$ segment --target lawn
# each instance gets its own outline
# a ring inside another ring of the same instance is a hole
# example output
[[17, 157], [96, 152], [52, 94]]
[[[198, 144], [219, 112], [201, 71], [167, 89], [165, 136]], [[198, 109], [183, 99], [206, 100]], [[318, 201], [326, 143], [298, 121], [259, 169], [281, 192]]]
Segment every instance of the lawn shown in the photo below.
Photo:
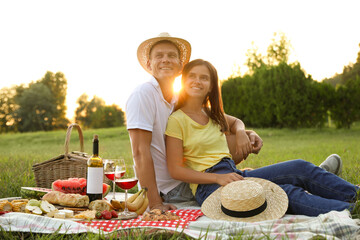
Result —
[[[360, 163], [359, 159], [360, 153], [360, 125], [356, 125], [351, 129], [336, 129], [332, 128], [314, 129], [254, 129], [262, 138], [264, 142], [264, 146], [258, 155], [252, 155], [245, 161], [238, 165], [240, 168], [245, 167], [250, 167], [255, 168], [275, 163], [298, 158], [304, 159], [318, 165], [329, 155], [333, 153], [339, 154], [343, 160], [343, 178], [358, 185], [360, 181], [358, 174], [360, 170]], [[35, 186], [34, 175], [31, 169], [33, 164], [45, 161], [64, 153], [64, 146], [66, 131], [63, 130], [48, 132], [14, 133], [0, 135], [0, 181], [2, 184], [2, 189], [0, 192], [0, 198], [8, 197], [19, 196], [21, 186]], [[125, 127], [117, 127], [119, 128], [95, 129], [83, 130], [85, 152], [91, 153], [92, 149], [92, 138], [94, 134], [98, 134], [100, 141], [100, 155], [104, 158], [111, 158], [122, 157], [128, 162], [132, 161], [131, 148], [128, 135]], [[70, 150], [80, 150], [79, 140], [77, 131], [74, 129], [71, 135], [70, 146]]]
[[[329, 155], [333, 153], [339, 154], [343, 160], [343, 178], [355, 184], [360, 184], [360, 163], [359, 159], [360, 153], [360, 125], [356, 124], [352, 129], [336, 129], [332, 128], [314, 129], [253, 129], [263, 138], [264, 146], [259, 154], [250, 156], [247, 160], [240, 164], [238, 168], [247, 167], [255, 168], [292, 159], [304, 159], [318, 165]], [[34, 174], [31, 169], [33, 164], [45, 161], [64, 153], [65, 130], [48, 132], [18, 133], [4, 134], [0, 135], [0, 182], [2, 186], [0, 193], [0, 198], [19, 196], [21, 186], [35, 186]], [[128, 162], [132, 161], [131, 147], [125, 126], [116, 128], [83, 130], [84, 138], [85, 152], [92, 153], [92, 136], [98, 133], [100, 141], [100, 155], [104, 158], [111, 158], [122, 157]], [[70, 143], [70, 150], [80, 150], [77, 131], [73, 130]], [[0, 237], [4, 239], [10, 239], [17, 236], [0, 230]], [[102, 238], [102, 236], [86, 235], [72, 236], [76, 239]], [[18, 234], [20, 238], [47, 238], [47, 236], [37, 236], [26, 234]], [[63, 239], [69, 237], [50, 235], [50, 239]], [[162, 238], [167, 239], [171, 238], [167, 232]], [[178, 235], [179, 238], [188, 239], [188, 237]], [[154, 238], [158, 239], [160, 235], [156, 234]], [[145, 238], [143, 234], [139, 239]], [[147, 240], [152, 238], [148, 235]]]

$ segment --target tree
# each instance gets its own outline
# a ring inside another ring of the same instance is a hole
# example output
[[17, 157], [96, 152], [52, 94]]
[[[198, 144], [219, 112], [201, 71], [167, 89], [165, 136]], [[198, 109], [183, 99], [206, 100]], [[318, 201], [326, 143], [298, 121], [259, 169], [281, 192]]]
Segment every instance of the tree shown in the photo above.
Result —
[[341, 84], [342, 78], [343, 77], [339, 74], [335, 74], [334, 76], [330, 78], [326, 78], [321, 81], [328, 84], [329, 84], [335, 88], [336, 86], [337, 88], [337, 85]]
[[53, 104], [55, 98], [52, 94], [48, 87], [39, 82], [31, 84], [29, 88], [25, 89], [20, 95], [15, 96], [15, 101], [19, 106], [17, 110], [15, 110], [13, 115], [16, 117], [19, 131], [23, 132], [26, 131], [52, 130], [54, 125], [54, 116], [57, 111], [56, 105]]
[[255, 70], [265, 65], [265, 63], [263, 57], [259, 52], [258, 54], [258, 48], [256, 47], [255, 46], [253, 42], [252, 43], [252, 48], [248, 50], [246, 54], [247, 58], [246, 64], [245, 64], [248, 68], [248, 73], [250, 74], [254, 73]]
[[333, 103], [331, 109], [331, 116], [335, 123], [338, 128], [350, 128], [352, 123], [355, 121], [360, 120], [360, 107], [359, 103], [360, 87], [359, 81], [360, 75], [360, 50], [355, 63], [351, 63], [343, 68], [343, 72], [340, 74], [336, 74], [331, 78], [322, 80], [323, 82], [332, 84], [336, 89]]
[[264, 66], [268, 67], [277, 65], [283, 62], [287, 63], [289, 58], [291, 46], [290, 41], [286, 37], [284, 33], [274, 33], [273, 38], [271, 43], [267, 49], [267, 55], [265, 56], [258, 52], [258, 48], [257, 48], [252, 41], [252, 48], [249, 49], [246, 54], [247, 58], [246, 64], [245, 64], [248, 68], [248, 74], [254, 74], [255, 70], [260, 68]]
[[75, 112], [76, 116], [75, 115], [76, 122], [87, 128], [102, 128], [120, 126], [124, 126], [124, 112], [118, 106], [114, 104], [110, 106], [106, 105], [105, 104], [104, 100], [95, 96], [89, 102], [87, 94], [83, 94], [78, 98], [77, 102], [79, 105]]
[[319, 127], [323, 126], [327, 119], [327, 112], [329, 108], [328, 99], [325, 94], [331, 91], [328, 85], [318, 85], [311, 77], [306, 75], [298, 62], [289, 64], [290, 43], [283, 34], [279, 34], [280, 38], [277, 42], [274, 34], [274, 38], [267, 51], [267, 56], [264, 57], [255, 50], [248, 51], [248, 59], [247, 64], [249, 68], [249, 72], [243, 77], [230, 78], [222, 84], [222, 93], [225, 112], [240, 118], [248, 125], [255, 127], [288, 127], [292, 128], [318, 126]]
[[[355, 63], [351, 63], [348, 65], [343, 67], [343, 72], [340, 74], [335, 74], [333, 77], [324, 79], [323, 81], [332, 84], [335, 88], [337, 84], [344, 85], [346, 84], [348, 80], [353, 79], [354, 79], [358, 76], [360, 76], [360, 52], [359, 50], [357, 58]], [[359, 46], [360, 48], [360, 43]]]
[[331, 109], [331, 116], [334, 121], [337, 128], [350, 128], [352, 123], [360, 119], [360, 76], [358, 76], [354, 79], [350, 79], [343, 85], [338, 86], [336, 90], [336, 94], [334, 103]]
[[38, 82], [43, 84], [48, 87], [48, 88], [53, 96], [54, 96], [54, 100], [53, 104], [56, 106], [56, 110], [53, 114], [53, 115], [54, 123], [53, 121], [54, 128], [63, 128], [67, 126], [68, 121], [66, 118], [66, 110], [67, 108], [65, 103], [66, 99], [67, 89], [67, 81], [63, 73], [59, 72], [55, 73], [55, 74], [49, 71], [48, 71], [43, 78], [37, 81]]
[[17, 130], [23, 132], [27, 131], [50, 130], [62, 128], [66, 128], [69, 121], [65, 116], [66, 107], [65, 103], [67, 87], [67, 81], [65, 78], [63, 73], [59, 72], [55, 74], [49, 71], [47, 71], [43, 78], [26, 86], [24, 84], [14, 87], [11, 103], [10, 121], [8, 119], [6, 124], [10, 124], [13, 130]]
[[16, 106], [14, 100], [14, 98], [16, 91], [15, 87], [11, 88], [4, 88], [0, 90], [0, 133], [13, 131], [16, 130], [16, 125], [14, 120], [12, 116], [12, 112], [15, 110]]
[[[280, 64], [282, 62], [287, 63], [289, 58], [291, 45], [290, 42], [286, 37], [284, 33], [274, 33], [274, 38], [273, 36], [272, 42], [269, 46], [267, 50], [267, 64], [271, 66]], [[278, 39], [276, 38], [279, 37]]]

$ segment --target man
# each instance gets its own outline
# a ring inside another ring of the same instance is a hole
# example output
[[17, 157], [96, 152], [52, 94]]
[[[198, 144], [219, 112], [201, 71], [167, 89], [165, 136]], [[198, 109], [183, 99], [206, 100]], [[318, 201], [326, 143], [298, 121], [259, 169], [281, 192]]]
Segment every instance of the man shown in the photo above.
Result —
[[[167, 169], [166, 158], [165, 139], [164, 135], [168, 118], [172, 111], [174, 105], [173, 84], [176, 77], [180, 75], [183, 67], [190, 59], [191, 51], [191, 47], [190, 43], [183, 39], [171, 37], [168, 33], [162, 33], [158, 37], [149, 39], [140, 44], [137, 53], [138, 59], [143, 68], [152, 75], [151, 80], [137, 87], [128, 99], [126, 106], [127, 128], [129, 132], [131, 143], [133, 156], [136, 167], [136, 173], [141, 186], [148, 188], [149, 205], [150, 209], [157, 208], [163, 210], [175, 209], [176, 207], [171, 204], [163, 204], [163, 199], [167, 202], [172, 202], [187, 201], [193, 199], [190, 189], [187, 184], [173, 179], [170, 176]], [[251, 131], [246, 131], [242, 121], [230, 116], [226, 116], [233, 135], [229, 139], [232, 151], [237, 150], [238, 162], [246, 157], [252, 152], [256, 153], [261, 150], [262, 142], [260, 137], [255, 133]]]
[[[180, 75], [183, 67], [190, 60], [191, 50], [191, 46], [189, 42], [183, 39], [172, 37], [167, 33], [162, 33], [157, 37], [149, 39], [141, 43], [137, 52], [138, 59], [141, 65], [152, 77], [150, 81], [138, 86], [130, 96], [127, 102], [126, 107], [127, 128], [129, 132], [133, 156], [136, 167], [136, 172], [140, 185], [148, 189], [149, 207], [163, 210], [176, 209], [175, 205], [169, 204], [164, 204], [163, 201], [168, 202], [175, 202], [188, 201], [194, 199], [188, 184], [175, 180], [171, 178], [167, 168], [166, 158], [165, 139], [164, 135], [168, 118], [172, 111], [175, 103], [173, 92], [173, 84], [176, 77]], [[247, 158], [250, 153], [258, 153], [262, 146], [262, 140], [255, 132], [246, 130], [242, 121], [236, 118], [226, 115], [232, 134], [227, 137], [229, 148], [234, 160], [236, 164]], [[334, 157], [327, 161], [327, 166], [330, 162], [336, 168], [337, 164], [333, 164]]]

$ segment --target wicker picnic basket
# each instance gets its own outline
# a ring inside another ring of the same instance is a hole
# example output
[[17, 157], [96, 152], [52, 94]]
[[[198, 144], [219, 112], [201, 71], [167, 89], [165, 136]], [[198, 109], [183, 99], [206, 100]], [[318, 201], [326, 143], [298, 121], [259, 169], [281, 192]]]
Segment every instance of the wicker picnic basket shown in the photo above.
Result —
[[[47, 188], [51, 188], [52, 182], [58, 179], [77, 178], [86, 178], [87, 172], [87, 161], [90, 155], [84, 152], [84, 148], [83, 135], [82, 131], [79, 125], [74, 123], [68, 127], [65, 140], [65, 153], [44, 162], [35, 164], [33, 165], [32, 169], [34, 173], [37, 187]], [[80, 144], [80, 151], [74, 151], [69, 154], [69, 147], [71, 132], [74, 127], [77, 128], [79, 136]]]

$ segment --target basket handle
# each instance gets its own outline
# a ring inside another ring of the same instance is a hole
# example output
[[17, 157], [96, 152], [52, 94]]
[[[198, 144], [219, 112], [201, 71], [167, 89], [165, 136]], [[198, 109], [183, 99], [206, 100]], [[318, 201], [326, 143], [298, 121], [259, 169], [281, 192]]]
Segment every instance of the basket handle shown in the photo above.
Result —
[[84, 146], [83, 135], [82, 131], [80, 127], [77, 123], [74, 123], [70, 125], [67, 130], [65, 142], [65, 155], [64, 153], [65, 159], [68, 159], [67, 155], [68, 155], [69, 146], [71, 133], [73, 127], [76, 127], [78, 131], [80, 143], [80, 151], [83, 152], [84, 152]]

